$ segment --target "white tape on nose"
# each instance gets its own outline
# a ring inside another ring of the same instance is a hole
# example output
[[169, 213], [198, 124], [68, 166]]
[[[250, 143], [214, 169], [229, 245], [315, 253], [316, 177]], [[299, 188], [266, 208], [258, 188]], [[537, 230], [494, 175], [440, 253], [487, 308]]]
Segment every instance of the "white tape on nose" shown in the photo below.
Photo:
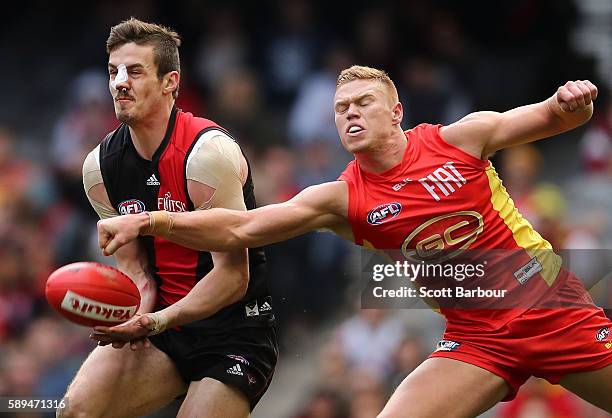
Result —
[[118, 85], [127, 81], [128, 80], [128, 76], [127, 69], [125, 65], [126, 64], [120, 64], [117, 68], [118, 72], [115, 78], [111, 83], [112, 88], [116, 90], [117, 90], [117, 85]]

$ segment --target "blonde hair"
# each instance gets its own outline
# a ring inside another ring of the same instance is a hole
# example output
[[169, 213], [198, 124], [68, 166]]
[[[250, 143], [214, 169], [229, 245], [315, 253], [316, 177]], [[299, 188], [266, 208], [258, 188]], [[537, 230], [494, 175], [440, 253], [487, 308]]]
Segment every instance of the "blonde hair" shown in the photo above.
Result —
[[385, 85], [391, 94], [392, 98], [396, 101], [398, 101], [398, 94], [394, 83], [385, 71], [365, 66], [354, 65], [343, 70], [338, 77], [337, 82], [337, 88], [344, 84], [354, 80], [375, 80]]

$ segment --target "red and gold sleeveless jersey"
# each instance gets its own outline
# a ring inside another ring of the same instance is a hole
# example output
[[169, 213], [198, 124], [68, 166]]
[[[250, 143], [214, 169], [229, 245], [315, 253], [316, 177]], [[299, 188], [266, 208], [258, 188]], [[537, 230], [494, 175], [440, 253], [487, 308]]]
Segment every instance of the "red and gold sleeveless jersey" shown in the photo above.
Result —
[[[440, 125], [422, 124], [405, 132], [407, 146], [402, 162], [382, 174], [366, 173], [355, 160], [350, 163], [338, 179], [347, 182], [349, 193], [349, 219], [356, 244], [392, 253], [396, 261], [398, 254], [407, 259], [435, 259], [436, 255], [452, 258], [457, 250], [491, 250], [489, 264], [495, 270], [492, 264], [498, 264], [494, 280], [499, 281], [498, 287], [513, 292], [514, 297], [528, 298], [552, 287], [559, 275], [561, 260], [552, 250], [550, 243], [540, 236], [518, 211], [490, 161], [479, 159], [444, 141], [440, 135]], [[450, 323], [484, 329], [497, 328], [529, 308], [535, 301], [526, 300], [508, 309], [498, 309], [493, 301], [483, 309], [440, 309]], [[512, 267], [502, 266], [501, 261], [508, 253], [513, 255]]]

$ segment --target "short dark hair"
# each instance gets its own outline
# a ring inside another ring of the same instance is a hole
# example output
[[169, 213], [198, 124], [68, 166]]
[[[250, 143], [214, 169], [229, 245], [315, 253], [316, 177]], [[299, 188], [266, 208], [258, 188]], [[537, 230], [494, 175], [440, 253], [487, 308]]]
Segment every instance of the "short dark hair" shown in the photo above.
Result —
[[[135, 43], [139, 45], [153, 45], [153, 53], [154, 61], [157, 66], [157, 75], [160, 80], [166, 74], [171, 71], [178, 71], [180, 74], [180, 60], [178, 48], [181, 44], [181, 39], [177, 32], [167, 27], [157, 24], [145, 22], [133, 17], [120, 23], [112, 27], [108, 38], [106, 42], [106, 50], [108, 54], [117, 48], [128, 43]], [[176, 98], [178, 92], [178, 88], [173, 93], [173, 97]]]

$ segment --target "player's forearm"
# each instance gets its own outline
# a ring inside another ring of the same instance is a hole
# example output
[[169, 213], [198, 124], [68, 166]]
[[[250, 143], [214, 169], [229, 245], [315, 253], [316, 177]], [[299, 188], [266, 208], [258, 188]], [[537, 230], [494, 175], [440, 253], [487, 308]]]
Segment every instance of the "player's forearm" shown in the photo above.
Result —
[[152, 312], [156, 303], [157, 289], [156, 281], [143, 269], [133, 264], [122, 263], [118, 261], [118, 268], [124, 273], [129, 276], [136, 285], [140, 293], [141, 299], [140, 305], [138, 313], [145, 313]]
[[143, 277], [139, 280], [136, 283], [140, 293], [141, 299], [140, 305], [138, 313], [147, 313], [153, 311], [156, 303], [157, 293], [157, 286], [153, 278], [147, 274], [143, 272]]
[[164, 211], [151, 212], [148, 217], [141, 218], [139, 228], [141, 235], [152, 235], [161, 237], [186, 247], [199, 250], [214, 251], [226, 251], [249, 247], [251, 243], [239, 239], [236, 235], [236, 231], [245, 220], [246, 212], [223, 209], [212, 209], [205, 211], [201, 211], [177, 213], [172, 213]]
[[134, 242], [120, 249], [115, 253], [115, 257], [118, 269], [127, 275], [136, 284], [141, 296], [141, 301], [138, 313], [143, 313], [152, 312], [156, 303], [157, 289], [157, 284], [148, 271], [148, 263], [138, 244]]
[[186, 324], [212, 316], [222, 308], [238, 301], [243, 298], [248, 286], [248, 271], [244, 272], [238, 269], [221, 267], [214, 267], [204, 278], [200, 280], [186, 296], [174, 304], [158, 312], [167, 322], [166, 329]]

